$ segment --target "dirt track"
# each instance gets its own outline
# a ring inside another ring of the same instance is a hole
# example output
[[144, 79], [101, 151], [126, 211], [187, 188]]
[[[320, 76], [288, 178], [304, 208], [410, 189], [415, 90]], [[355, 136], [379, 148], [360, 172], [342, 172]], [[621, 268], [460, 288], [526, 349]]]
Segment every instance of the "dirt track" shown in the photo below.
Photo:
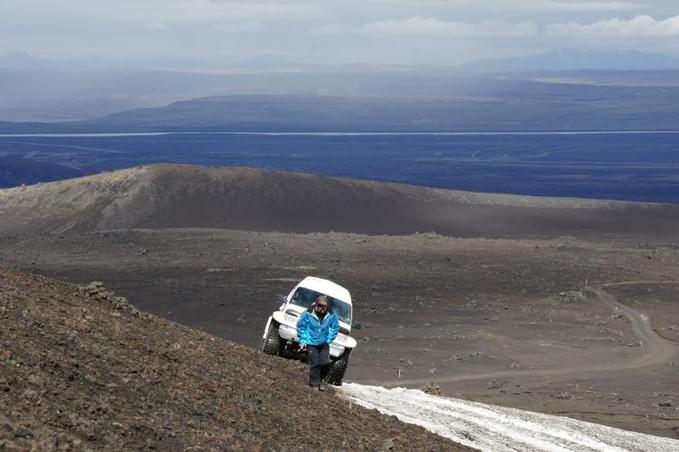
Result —
[[[662, 338], [654, 330], [648, 317], [629, 307], [623, 305], [615, 297], [601, 289], [591, 289], [596, 298], [612, 309], [614, 313], [621, 312], [630, 323], [633, 330], [639, 340], [639, 347], [641, 355], [631, 359], [590, 366], [572, 366], [538, 370], [501, 371], [467, 375], [453, 375], [414, 379], [401, 379], [389, 381], [383, 381], [379, 383], [387, 387], [394, 386], [417, 387], [431, 383], [448, 383], [469, 380], [492, 379], [502, 377], [536, 376], [541, 377], [548, 377], [552, 381], [558, 380], [563, 376], [567, 381], [573, 378], [567, 374], [577, 374], [577, 378], [582, 379], [591, 378], [591, 374], [622, 371], [666, 364], [679, 355], [679, 345]], [[630, 281], [628, 282], [613, 283], [617, 285], [624, 285], [637, 282]], [[643, 284], [649, 284], [646, 280]]]

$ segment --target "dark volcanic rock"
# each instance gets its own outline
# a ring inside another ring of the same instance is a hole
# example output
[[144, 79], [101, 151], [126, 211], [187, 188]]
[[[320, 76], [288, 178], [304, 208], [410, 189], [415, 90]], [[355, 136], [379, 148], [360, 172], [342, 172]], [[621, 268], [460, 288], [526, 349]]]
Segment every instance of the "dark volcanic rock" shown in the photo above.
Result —
[[87, 449], [226, 450], [464, 450], [451, 442], [425, 430], [352, 404], [332, 390], [323, 393], [308, 391], [306, 384], [305, 366], [257, 353], [250, 349], [147, 314], [143, 315], [98, 284], [82, 288], [33, 275], [0, 269], [0, 305], [2, 309], [0, 335], [0, 450], [78, 450]]

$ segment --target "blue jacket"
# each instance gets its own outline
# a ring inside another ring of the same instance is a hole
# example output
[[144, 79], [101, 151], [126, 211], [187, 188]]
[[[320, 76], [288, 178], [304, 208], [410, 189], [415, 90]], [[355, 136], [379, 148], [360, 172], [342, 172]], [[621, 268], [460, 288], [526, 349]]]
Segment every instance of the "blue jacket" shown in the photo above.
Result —
[[316, 346], [331, 343], [336, 337], [339, 330], [339, 324], [336, 315], [329, 311], [324, 317], [322, 323], [315, 312], [304, 311], [297, 322], [297, 332], [299, 343], [303, 345], [312, 345]]

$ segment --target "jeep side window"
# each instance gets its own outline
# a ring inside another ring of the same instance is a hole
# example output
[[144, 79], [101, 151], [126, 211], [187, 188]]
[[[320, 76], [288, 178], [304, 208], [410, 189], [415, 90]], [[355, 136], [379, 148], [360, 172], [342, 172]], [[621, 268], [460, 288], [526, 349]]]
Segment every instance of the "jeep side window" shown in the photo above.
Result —
[[348, 304], [338, 300], [331, 297], [329, 298], [330, 304], [330, 309], [334, 312], [338, 319], [347, 323], [351, 324], [351, 308]]

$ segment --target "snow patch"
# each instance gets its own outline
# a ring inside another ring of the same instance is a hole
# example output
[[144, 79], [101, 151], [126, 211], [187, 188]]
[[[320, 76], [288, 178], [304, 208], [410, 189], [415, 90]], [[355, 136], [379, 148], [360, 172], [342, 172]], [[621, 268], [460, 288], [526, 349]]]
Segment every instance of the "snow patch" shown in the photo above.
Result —
[[432, 395], [416, 390], [401, 388], [388, 389], [383, 387], [346, 383], [340, 389], [348, 398], [369, 409], [376, 409], [384, 414], [393, 415], [405, 422], [422, 426], [428, 430], [467, 446], [487, 451], [611, 451], [667, 451], [679, 451], [679, 441], [667, 438], [627, 431], [568, 418]]

